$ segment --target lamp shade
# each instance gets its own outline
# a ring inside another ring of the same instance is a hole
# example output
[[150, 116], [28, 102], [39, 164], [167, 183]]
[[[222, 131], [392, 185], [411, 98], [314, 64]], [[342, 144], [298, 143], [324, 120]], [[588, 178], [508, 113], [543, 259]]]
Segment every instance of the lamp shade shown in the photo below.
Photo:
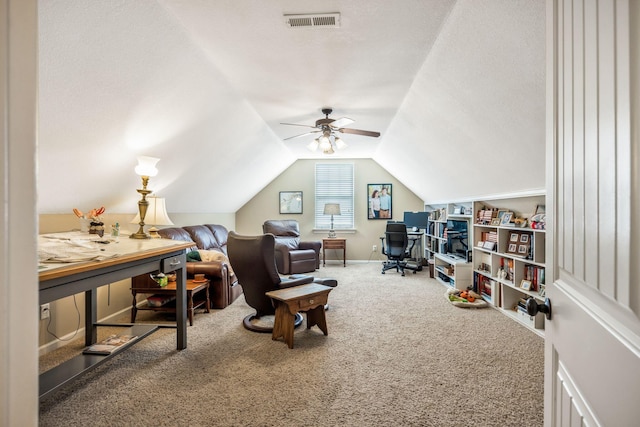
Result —
[[[145, 217], [145, 224], [150, 225], [173, 225], [173, 223], [168, 216], [166, 209], [165, 198], [155, 197], [152, 196], [147, 198], [149, 203]], [[140, 222], [140, 214], [138, 213], [135, 218], [131, 222], [132, 224], [136, 224]]]
[[135, 173], [140, 176], [145, 176], [150, 177], [157, 176], [158, 170], [155, 166], [160, 159], [158, 158], [143, 156], [138, 156], [138, 164], [135, 168]]
[[324, 205], [324, 215], [341, 215], [340, 210], [340, 204], [336, 203], [328, 203]]

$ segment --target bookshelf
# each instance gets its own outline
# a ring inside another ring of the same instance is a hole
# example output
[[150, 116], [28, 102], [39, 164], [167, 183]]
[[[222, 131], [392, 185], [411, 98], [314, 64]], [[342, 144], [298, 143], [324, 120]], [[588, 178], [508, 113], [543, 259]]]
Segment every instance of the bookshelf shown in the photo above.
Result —
[[492, 306], [542, 336], [544, 335], [544, 314], [539, 313], [535, 316], [529, 316], [525, 308], [527, 298], [533, 298], [541, 304], [544, 300], [546, 231], [541, 224], [534, 225], [541, 228], [532, 228], [529, 220], [525, 223], [519, 220], [524, 218], [531, 220], [536, 214], [545, 209], [545, 194], [533, 194], [525, 196], [501, 198], [474, 201], [473, 234], [473, 287]]
[[[540, 303], [544, 303], [545, 255], [546, 237], [542, 215], [545, 205], [545, 195], [544, 191], [498, 196], [453, 203], [425, 204], [425, 211], [431, 212], [425, 236], [425, 257], [434, 264], [434, 278], [444, 285], [462, 289], [472, 288], [494, 308], [540, 335], [544, 336], [544, 313], [539, 313], [535, 316], [529, 316], [524, 307], [528, 298], [533, 298]], [[447, 253], [446, 227], [449, 219], [468, 221], [468, 248], [471, 252], [470, 257], [452, 257]], [[538, 220], [532, 227], [531, 219]]]

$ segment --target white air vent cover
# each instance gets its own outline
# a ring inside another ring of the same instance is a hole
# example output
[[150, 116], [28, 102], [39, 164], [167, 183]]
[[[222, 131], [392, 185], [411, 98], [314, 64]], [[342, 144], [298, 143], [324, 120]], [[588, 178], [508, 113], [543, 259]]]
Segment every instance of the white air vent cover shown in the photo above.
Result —
[[321, 14], [310, 14], [284, 15], [286, 25], [291, 28], [306, 28], [311, 27], [334, 28], [340, 27], [340, 13], [325, 13]]

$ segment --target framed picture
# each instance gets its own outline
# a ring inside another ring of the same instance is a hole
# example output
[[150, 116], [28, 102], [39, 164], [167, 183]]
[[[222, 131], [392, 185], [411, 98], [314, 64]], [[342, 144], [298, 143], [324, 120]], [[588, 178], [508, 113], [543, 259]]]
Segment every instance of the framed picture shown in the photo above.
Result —
[[524, 233], [520, 235], [520, 243], [527, 244], [525, 243], [529, 243], [529, 235], [525, 233]]
[[490, 225], [495, 226], [499, 226], [500, 224], [500, 219], [498, 218], [493, 218]]
[[546, 294], [545, 285], [543, 284], [539, 286], [539, 296], [544, 297], [546, 297]]
[[502, 217], [501, 220], [500, 225], [506, 225], [510, 224], [511, 221], [513, 216], [513, 212], [505, 212]]
[[280, 191], [279, 194], [279, 214], [303, 214], [303, 191]]
[[527, 245], [522, 244], [518, 246], [518, 254], [523, 256], [527, 255], [528, 249], [528, 245]]
[[511, 233], [510, 236], [510, 242], [512, 242], [517, 243], [519, 239], [519, 234], [517, 233]]
[[537, 205], [535, 213], [535, 215], [541, 214], [545, 214], [546, 212], [546, 205]]
[[392, 218], [392, 184], [388, 183], [389, 184], [367, 184], [367, 219], [381, 219], [388, 220]]
[[525, 290], [530, 291], [532, 286], [532, 282], [528, 280], [522, 280], [520, 285], [520, 289], [521, 288]]
[[505, 210], [498, 210], [497, 218], [500, 220], [502, 220], [502, 218], [507, 211]]
[[493, 251], [497, 243], [489, 241], [485, 241], [483, 247], [486, 249], [491, 250]]
[[512, 243], [508, 245], [508, 248], [507, 253], [517, 253], [517, 244], [513, 243]]

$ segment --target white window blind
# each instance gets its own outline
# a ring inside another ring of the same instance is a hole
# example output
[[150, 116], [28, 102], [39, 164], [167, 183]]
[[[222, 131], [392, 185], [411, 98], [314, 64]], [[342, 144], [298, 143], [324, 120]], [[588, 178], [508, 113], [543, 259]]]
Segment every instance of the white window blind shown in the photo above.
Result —
[[336, 203], [340, 204], [341, 215], [334, 215], [334, 229], [354, 229], [354, 163], [317, 163], [315, 169], [315, 229], [330, 229], [331, 215], [324, 215], [324, 207], [326, 203]]

